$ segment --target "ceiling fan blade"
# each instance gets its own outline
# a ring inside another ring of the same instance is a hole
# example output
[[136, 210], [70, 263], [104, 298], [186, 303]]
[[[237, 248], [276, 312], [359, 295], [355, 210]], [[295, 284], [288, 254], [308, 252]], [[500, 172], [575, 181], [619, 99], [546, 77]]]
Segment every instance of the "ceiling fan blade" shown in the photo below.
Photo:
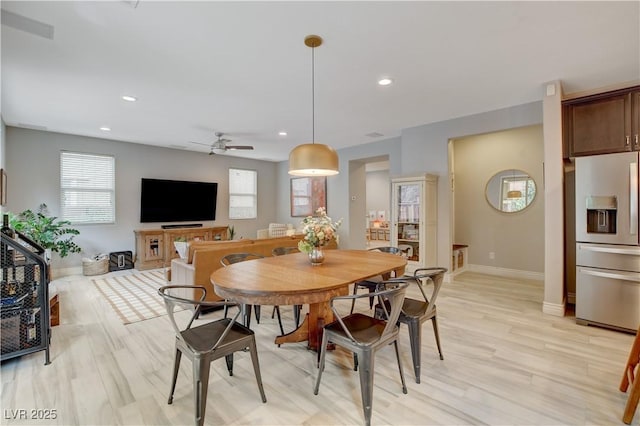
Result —
[[206, 146], [209, 147], [211, 146], [211, 143], [203, 143], [191, 141], [188, 142], [190, 143], [200, 145]]
[[227, 145], [226, 148], [228, 150], [252, 150], [255, 148], [252, 146], [241, 146], [237, 145], [235, 146], [231, 146]]

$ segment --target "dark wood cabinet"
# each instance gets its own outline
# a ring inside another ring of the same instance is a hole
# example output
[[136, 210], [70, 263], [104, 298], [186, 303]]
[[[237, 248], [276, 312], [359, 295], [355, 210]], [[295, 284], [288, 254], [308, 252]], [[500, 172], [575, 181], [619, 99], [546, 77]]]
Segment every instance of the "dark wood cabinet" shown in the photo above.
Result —
[[564, 133], [565, 155], [570, 157], [640, 150], [640, 143], [638, 137], [640, 126], [640, 86], [571, 100], [563, 103], [563, 129]]

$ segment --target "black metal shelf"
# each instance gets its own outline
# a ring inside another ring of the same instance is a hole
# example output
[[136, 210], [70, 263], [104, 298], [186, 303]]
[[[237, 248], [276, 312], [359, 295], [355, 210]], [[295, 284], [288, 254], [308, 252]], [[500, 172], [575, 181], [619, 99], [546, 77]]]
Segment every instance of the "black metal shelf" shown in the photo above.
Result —
[[0, 341], [0, 360], [2, 361], [38, 351], [45, 351], [45, 365], [50, 363], [49, 345], [51, 337], [48, 289], [48, 266], [43, 256], [44, 249], [23, 235], [19, 233], [13, 238], [0, 231], [0, 322], [1, 326]]

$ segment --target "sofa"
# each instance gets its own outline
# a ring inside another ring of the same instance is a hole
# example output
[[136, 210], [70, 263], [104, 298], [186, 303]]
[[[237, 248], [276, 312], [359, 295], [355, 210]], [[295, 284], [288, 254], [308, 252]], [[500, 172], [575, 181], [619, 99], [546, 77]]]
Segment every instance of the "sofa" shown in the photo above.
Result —
[[218, 241], [195, 241], [190, 243], [186, 259], [176, 258], [171, 261], [171, 285], [201, 285], [207, 289], [207, 300], [212, 301], [223, 300], [214, 293], [210, 279], [210, 275], [217, 269], [222, 267], [220, 261], [226, 254], [245, 252], [259, 254], [265, 256], [272, 256], [272, 250], [277, 247], [295, 247], [304, 235], [289, 236], [260, 239], [249, 239]]

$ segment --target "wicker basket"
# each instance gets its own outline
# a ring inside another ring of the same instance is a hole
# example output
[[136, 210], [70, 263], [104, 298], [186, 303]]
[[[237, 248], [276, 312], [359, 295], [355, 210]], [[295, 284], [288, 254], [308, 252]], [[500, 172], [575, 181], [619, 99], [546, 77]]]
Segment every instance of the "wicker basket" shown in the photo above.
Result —
[[84, 259], [82, 260], [83, 270], [83, 275], [88, 276], [98, 275], [107, 273], [109, 269], [109, 261], [108, 257], [97, 257], [99, 258]]

